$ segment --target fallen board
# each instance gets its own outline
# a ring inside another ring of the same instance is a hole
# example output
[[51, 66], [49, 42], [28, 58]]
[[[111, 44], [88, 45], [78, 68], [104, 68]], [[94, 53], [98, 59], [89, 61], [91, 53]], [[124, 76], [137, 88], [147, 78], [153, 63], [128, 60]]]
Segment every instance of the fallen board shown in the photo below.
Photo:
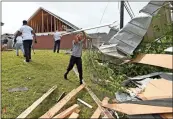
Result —
[[[102, 111], [101, 111], [99, 107], [98, 107], [91, 117], [91, 119], [96, 119], [100, 117]], [[107, 104], [109, 100], [109, 98], [107, 97], [105, 97], [102, 102], [102, 104]]]
[[173, 59], [173, 55], [163, 54], [139, 54], [136, 58], [131, 61], [131, 62], [138, 63], [146, 64], [151, 65], [162, 67], [170, 69], [173, 69], [173, 65], [172, 61]]
[[[165, 97], [172, 97], [172, 81], [170, 81], [163, 79], [159, 79], [157, 80], [151, 80], [150, 83], [151, 85], [147, 85], [147, 90], [146, 90], [142, 93], [138, 95], [142, 100], [148, 100], [152, 98], [153, 99], [159, 99], [164, 97], [165, 95], [166, 94], [167, 96]], [[169, 113], [165, 114], [161, 114], [160, 116], [165, 119], [169, 119], [173, 118], [173, 117], [172, 113]], [[156, 91], [156, 87], [159, 93], [160, 91], [160, 94], [155, 92], [156, 93], [152, 94], [156, 96], [152, 97], [151, 96], [151, 91], [152, 93], [155, 89]], [[149, 86], [151, 87], [152, 86], [153, 89], [150, 88], [149, 90]], [[162, 94], [164, 95], [164, 96], [159, 95]], [[166, 93], [162, 93], [163, 92], [164, 92]], [[164, 83], [164, 87], [163, 85]]]
[[119, 112], [121, 112], [129, 115], [133, 115], [146, 114], [156, 114], [167, 113], [171, 113], [173, 112], [173, 108], [171, 107], [162, 107], [154, 106], [146, 105], [134, 104], [123, 103], [119, 104], [106, 104], [102, 106]]
[[[114, 118], [113, 117], [110, 112], [106, 109], [105, 109], [101, 106], [101, 102], [93, 92], [86, 86], [85, 87], [85, 88], [93, 99], [96, 103], [104, 115], [110, 119]], [[74, 66], [73, 70], [78, 78], [79, 78], [78, 75], [79, 75], [75, 67]]]
[[74, 112], [69, 116], [69, 119], [75, 119], [79, 117], [79, 114]]
[[38, 105], [47, 97], [57, 88], [57, 86], [53, 86], [52, 88], [47, 91], [44, 95], [41, 96], [43, 97], [41, 97], [36, 101], [29, 107], [16, 118], [26, 118]]
[[138, 97], [142, 99], [147, 98], [148, 100], [151, 99], [168, 98], [172, 98], [173, 97], [172, 92], [172, 81], [170, 81], [163, 79], [159, 79], [157, 80], [151, 80], [147, 85], [144, 92], [141, 92], [143, 93], [137, 95]]
[[95, 94], [86, 86], [85, 87], [85, 88], [93, 99], [96, 103], [104, 116], [110, 119], [113, 119], [114, 118], [109, 111], [101, 106], [102, 103], [101, 102]]
[[81, 85], [76, 89], [73, 90], [62, 99], [48, 111], [43, 115], [39, 118], [52, 118], [65, 104], [73, 97], [85, 87], [84, 83], [83, 85]]
[[55, 119], [57, 118], [58, 119], [60, 118], [61, 119], [66, 117], [74, 112], [79, 106], [78, 104], [74, 104], [74, 105], [70, 107], [64, 111], [52, 118], [56, 118]]

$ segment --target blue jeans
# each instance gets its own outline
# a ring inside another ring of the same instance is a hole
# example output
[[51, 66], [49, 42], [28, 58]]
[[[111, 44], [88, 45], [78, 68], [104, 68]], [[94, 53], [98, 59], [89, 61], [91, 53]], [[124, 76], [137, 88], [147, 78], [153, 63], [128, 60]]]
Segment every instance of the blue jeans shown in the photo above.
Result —
[[19, 55], [19, 48], [22, 52], [24, 56], [24, 52], [23, 43], [16, 43], [16, 55]]

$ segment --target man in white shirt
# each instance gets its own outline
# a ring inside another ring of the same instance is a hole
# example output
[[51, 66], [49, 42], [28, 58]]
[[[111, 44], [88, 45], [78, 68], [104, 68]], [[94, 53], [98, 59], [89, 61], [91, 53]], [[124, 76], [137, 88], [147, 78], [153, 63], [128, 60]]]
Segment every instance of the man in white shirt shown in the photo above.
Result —
[[54, 54], [56, 51], [56, 47], [57, 49], [57, 53], [59, 53], [60, 46], [60, 42], [61, 38], [62, 37], [60, 32], [58, 30], [54, 33], [53, 37], [55, 42], [54, 43]]
[[30, 62], [31, 60], [31, 49], [33, 38], [32, 33], [34, 35], [35, 43], [37, 43], [35, 31], [34, 33], [33, 29], [29, 26], [28, 27], [27, 22], [25, 19], [23, 22], [23, 25], [17, 33], [14, 40], [15, 44], [16, 42], [16, 38], [20, 35], [22, 35], [23, 41], [24, 50], [26, 59], [25, 62]]
[[15, 46], [16, 44], [16, 55], [19, 56], [19, 48], [22, 52], [24, 56], [23, 42], [22, 36], [19, 36], [15, 39], [17, 40]]

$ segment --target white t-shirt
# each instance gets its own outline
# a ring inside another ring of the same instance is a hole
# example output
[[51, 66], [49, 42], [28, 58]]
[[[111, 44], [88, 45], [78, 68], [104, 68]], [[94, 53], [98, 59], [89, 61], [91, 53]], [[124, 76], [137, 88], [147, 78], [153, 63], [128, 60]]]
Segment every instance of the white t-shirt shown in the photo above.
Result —
[[55, 41], [60, 40], [61, 39], [61, 35], [60, 32], [56, 32], [55, 31], [54, 36]]
[[19, 36], [16, 38], [17, 42], [15, 43], [23, 43], [23, 38], [20, 36]]
[[19, 31], [23, 33], [22, 34], [23, 40], [33, 40], [33, 37], [31, 31], [33, 30], [30, 26], [26, 25], [23, 25], [20, 29]]

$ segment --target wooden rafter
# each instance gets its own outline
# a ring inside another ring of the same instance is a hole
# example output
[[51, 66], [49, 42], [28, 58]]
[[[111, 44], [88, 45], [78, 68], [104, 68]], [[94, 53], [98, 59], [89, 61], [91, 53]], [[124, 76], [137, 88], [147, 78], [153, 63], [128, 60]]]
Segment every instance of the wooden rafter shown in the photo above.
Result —
[[42, 12], [42, 32], [44, 32], [44, 18], [43, 9]]

